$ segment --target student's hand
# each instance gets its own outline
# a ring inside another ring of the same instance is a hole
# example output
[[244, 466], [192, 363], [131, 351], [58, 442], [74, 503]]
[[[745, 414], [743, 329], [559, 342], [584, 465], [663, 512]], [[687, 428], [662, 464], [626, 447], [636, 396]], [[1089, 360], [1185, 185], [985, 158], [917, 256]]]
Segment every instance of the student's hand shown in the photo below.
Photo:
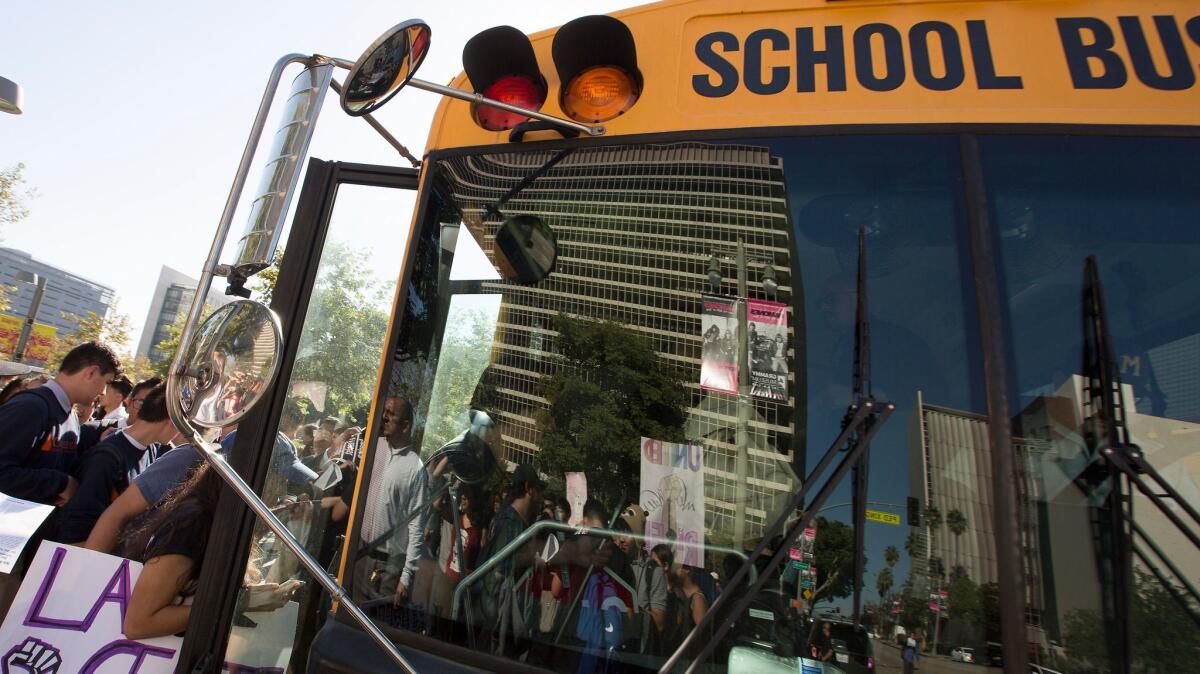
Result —
[[394, 599], [394, 605], [399, 606], [407, 602], [409, 598], [409, 589], [403, 581], [397, 583], [396, 593]]
[[79, 485], [78, 481], [73, 476], [68, 476], [68, 483], [65, 489], [59, 494], [55, 503], [56, 506], [63, 506], [73, 497], [77, 490]]

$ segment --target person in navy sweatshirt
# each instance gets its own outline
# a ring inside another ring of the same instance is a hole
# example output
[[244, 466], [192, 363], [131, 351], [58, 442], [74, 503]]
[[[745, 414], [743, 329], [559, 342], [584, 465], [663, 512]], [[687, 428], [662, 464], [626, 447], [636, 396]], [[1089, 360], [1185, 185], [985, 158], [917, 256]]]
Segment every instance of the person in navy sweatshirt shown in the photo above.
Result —
[[64, 358], [55, 377], [40, 387], [19, 393], [0, 407], [0, 492], [15, 497], [52, 505], [63, 505], [71, 499], [78, 485], [71, 475], [79, 458], [76, 444], [60, 437], [59, 428], [67, 419], [74, 404], [90, 403], [105, 391], [107, 385], [120, 371], [120, 361], [110, 348], [97, 342], [86, 342], [73, 348]]
[[65, 543], [81, 543], [87, 539], [95, 523], [108, 506], [126, 489], [141, 470], [141, 459], [152, 444], [168, 442], [177, 432], [167, 412], [165, 385], [160, 384], [152, 389], [144, 399], [136, 423], [110, 436], [82, 455], [76, 474], [80, 485], [72, 498], [55, 513], [55, 520], [48, 538]]

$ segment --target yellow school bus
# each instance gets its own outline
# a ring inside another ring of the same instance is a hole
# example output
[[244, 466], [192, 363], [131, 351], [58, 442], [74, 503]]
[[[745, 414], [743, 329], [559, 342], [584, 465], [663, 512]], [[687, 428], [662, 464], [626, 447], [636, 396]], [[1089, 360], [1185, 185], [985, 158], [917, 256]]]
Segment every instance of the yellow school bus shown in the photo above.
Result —
[[[214, 672], [231, 629], [253, 639], [263, 616], [245, 611], [243, 567], [253, 543], [275, 549], [255, 559], [308, 583], [277, 647], [279, 668], [317, 672], [381, 671], [942, 672], [1200, 671], [1200, 284], [1194, 268], [1200, 257], [1200, 7], [1186, 1], [675, 0], [579, 20], [528, 36], [506, 26], [483, 31], [464, 46], [463, 73], [445, 87], [413, 77], [431, 43], [428, 26], [408, 21], [385, 34], [357, 60], [292, 55], [307, 68], [293, 96], [336, 90], [346, 113], [364, 117], [397, 146], [370, 113], [393, 97], [443, 93], [419, 166], [383, 167], [310, 160], [273, 297], [280, 351], [230, 460], [257, 515], [289, 494], [350, 506], [256, 524], [238, 498], [223, 496], [208, 553], [180, 667]], [[410, 195], [390, 216], [410, 225], [385, 332], [372, 333], [367, 358], [378, 359], [370, 411], [349, 421], [366, 429], [315, 494], [280, 477], [275, 431], [288, 400], [323, 389], [322, 375], [299, 371], [305, 322], [338, 201], [357, 189]], [[209, 267], [235, 290], [270, 261], [287, 200], [256, 209], [238, 264]], [[204, 390], [203, 372], [176, 365], [183, 394]]]

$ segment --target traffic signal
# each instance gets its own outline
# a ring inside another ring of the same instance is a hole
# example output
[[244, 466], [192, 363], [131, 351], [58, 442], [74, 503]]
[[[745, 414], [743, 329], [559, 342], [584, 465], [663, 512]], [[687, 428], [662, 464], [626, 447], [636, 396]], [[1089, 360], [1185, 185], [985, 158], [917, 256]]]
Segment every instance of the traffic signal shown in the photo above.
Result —
[[917, 527], [921, 526], [920, 509], [920, 501], [915, 497], [907, 497], [907, 524], [913, 527]]

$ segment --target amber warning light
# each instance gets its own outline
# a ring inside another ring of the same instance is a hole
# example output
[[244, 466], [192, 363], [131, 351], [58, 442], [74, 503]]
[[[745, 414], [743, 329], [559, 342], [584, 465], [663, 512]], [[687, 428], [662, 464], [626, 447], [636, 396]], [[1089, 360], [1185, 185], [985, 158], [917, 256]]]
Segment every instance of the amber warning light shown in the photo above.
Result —
[[555, 36], [552, 47], [553, 58], [562, 86], [560, 97], [561, 107], [568, 117], [580, 122], [595, 123], [607, 121], [625, 113], [636, 103], [642, 92], [642, 78], [637, 66], [636, 48], [631, 31], [620, 20], [607, 16], [597, 15], [578, 18], [564, 25]]

